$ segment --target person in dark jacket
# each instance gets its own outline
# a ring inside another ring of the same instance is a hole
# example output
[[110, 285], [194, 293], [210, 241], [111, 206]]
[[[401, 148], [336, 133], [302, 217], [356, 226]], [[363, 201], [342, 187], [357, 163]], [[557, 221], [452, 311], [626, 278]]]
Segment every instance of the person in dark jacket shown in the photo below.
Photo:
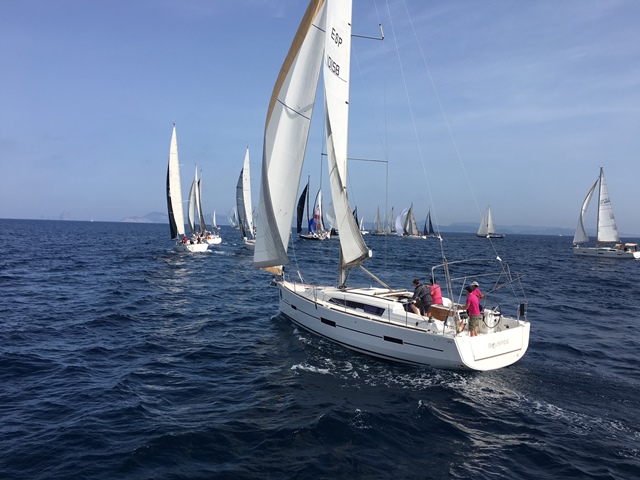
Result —
[[413, 280], [414, 289], [414, 293], [412, 299], [415, 302], [411, 304], [411, 308], [416, 315], [424, 315], [431, 305], [432, 299], [429, 288], [426, 286], [419, 283], [421, 282], [417, 279]]

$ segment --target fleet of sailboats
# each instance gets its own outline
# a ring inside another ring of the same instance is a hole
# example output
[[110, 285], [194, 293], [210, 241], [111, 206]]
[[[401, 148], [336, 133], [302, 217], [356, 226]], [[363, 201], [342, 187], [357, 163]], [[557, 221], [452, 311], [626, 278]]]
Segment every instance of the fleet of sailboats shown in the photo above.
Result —
[[[640, 259], [640, 252], [636, 243], [621, 243], [605, 178], [603, 169], [601, 166], [598, 178], [588, 192], [583, 202], [573, 242], [573, 250], [574, 254], [586, 256], [595, 256], [607, 258], [617, 258]], [[591, 248], [582, 245], [590, 240], [584, 227], [584, 218], [591, 200], [598, 185], [598, 200], [596, 246]]]
[[[498, 308], [485, 306], [483, 317], [484, 328], [477, 337], [464, 329], [465, 321], [462, 306], [454, 301], [453, 285], [470, 277], [462, 262], [447, 262], [445, 256], [439, 268], [446, 283], [450, 298], [443, 298], [440, 320], [433, 321], [404, 309], [413, 292], [392, 289], [380, 282], [381, 287], [347, 287], [348, 273], [355, 268], [366, 270], [362, 265], [371, 255], [354, 217], [346, 194], [351, 40], [351, 1], [311, 0], [278, 76], [269, 104], [265, 127], [257, 237], [253, 265], [276, 275], [272, 282], [279, 289], [279, 311], [298, 326], [355, 351], [397, 362], [465, 370], [491, 370], [512, 364], [522, 357], [528, 347], [530, 326], [526, 318], [526, 304], [520, 302], [516, 318], [503, 315]], [[325, 135], [331, 190], [340, 243], [337, 286], [326, 286], [303, 283], [295, 276], [286, 276], [284, 267], [290, 263], [287, 253], [293, 215], [321, 69], [323, 74]], [[501, 269], [497, 282], [515, 283], [505, 262], [496, 259]], [[460, 277], [451, 277], [452, 268], [461, 273]]]

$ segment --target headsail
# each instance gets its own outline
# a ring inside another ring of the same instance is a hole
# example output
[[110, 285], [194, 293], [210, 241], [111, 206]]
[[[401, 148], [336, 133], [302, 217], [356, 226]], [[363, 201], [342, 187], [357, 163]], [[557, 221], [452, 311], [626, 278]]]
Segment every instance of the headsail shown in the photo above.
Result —
[[254, 256], [254, 265], [259, 268], [278, 267], [289, 263], [287, 251], [295, 205], [317, 89], [324, 45], [324, 34], [326, 19], [325, 0], [314, 0], [309, 4], [277, 79], [268, 108], [263, 147], [262, 172], [258, 213], [259, 224]]
[[584, 218], [598, 182], [598, 180], [596, 180], [593, 185], [590, 189], [588, 193], [583, 202], [576, 231], [574, 236], [573, 243], [576, 244], [588, 242], [589, 238], [585, 230], [584, 223]]

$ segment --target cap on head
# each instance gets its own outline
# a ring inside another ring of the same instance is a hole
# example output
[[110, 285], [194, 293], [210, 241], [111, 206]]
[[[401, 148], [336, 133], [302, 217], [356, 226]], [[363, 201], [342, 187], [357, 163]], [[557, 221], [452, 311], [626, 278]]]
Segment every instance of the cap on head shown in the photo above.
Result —
[[473, 281], [475, 282], [472, 282], [471, 286], [479, 287], [479, 283], [477, 281]]
[[468, 286], [465, 287], [466, 292], [471, 293], [473, 291], [473, 287], [468, 285]]

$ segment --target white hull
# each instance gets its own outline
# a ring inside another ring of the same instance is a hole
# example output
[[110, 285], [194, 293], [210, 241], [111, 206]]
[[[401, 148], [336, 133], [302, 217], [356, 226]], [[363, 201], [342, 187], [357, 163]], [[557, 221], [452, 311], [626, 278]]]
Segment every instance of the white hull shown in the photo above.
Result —
[[607, 258], [632, 259], [640, 259], [640, 251], [624, 251], [624, 250], [611, 247], [581, 247], [577, 246], [573, 248], [574, 255], [591, 256]]
[[208, 243], [202, 243], [198, 244], [198, 243], [193, 244], [189, 243], [184, 243], [180, 241], [176, 243], [178, 250], [191, 252], [192, 253], [200, 253], [208, 251]]
[[306, 240], [315, 240], [320, 241], [330, 239], [330, 235], [328, 232], [324, 232], [324, 233], [317, 234], [319, 233], [307, 234], [299, 234], [299, 238]]
[[207, 244], [213, 245], [217, 245], [221, 243], [222, 241], [221, 237], [217, 235], [208, 235], [206, 239]]
[[246, 237], [242, 239], [245, 247], [251, 250], [255, 250], [255, 240], [253, 239], [247, 239]]
[[[358, 352], [397, 362], [441, 368], [463, 370], [492, 370], [508, 366], [518, 361], [526, 352], [529, 342], [530, 324], [524, 321], [502, 317], [496, 328], [481, 330], [478, 336], [471, 338], [466, 330], [457, 335], [451, 321], [443, 322], [435, 320], [431, 324], [423, 317], [405, 311], [399, 299], [401, 295], [412, 296], [407, 291], [384, 295], [382, 289], [358, 289], [340, 290], [334, 287], [317, 287], [278, 280], [280, 295], [280, 311], [298, 326]], [[368, 310], [377, 310], [383, 314], [366, 313], [363, 309], [343, 306], [346, 301], [369, 306]]]
[[499, 238], [503, 238], [506, 236], [503, 234], [490, 234], [482, 235], [478, 234], [477, 237], [482, 238], [492, 238], [496, 239]]

